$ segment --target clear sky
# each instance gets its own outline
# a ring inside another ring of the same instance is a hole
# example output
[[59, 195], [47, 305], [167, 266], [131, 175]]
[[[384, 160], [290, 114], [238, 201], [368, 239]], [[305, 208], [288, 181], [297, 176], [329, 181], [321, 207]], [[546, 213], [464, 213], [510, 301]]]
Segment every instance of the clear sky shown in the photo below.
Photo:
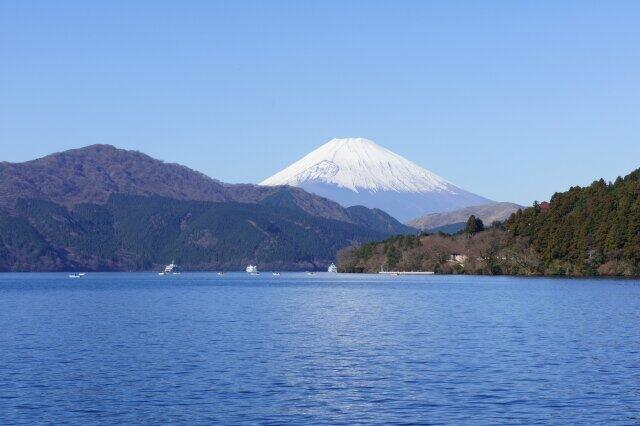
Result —
[[576, 184], [585, 185], [597, 178], [613, 179], [640, 166], [640, 1], [444, 1], [386, 2], [362, 1], [223, 2], [203, 1], [2, 1], [0, 12], [0, 160], [23, 161], [61, 150], [97, 143], [139, 150], [166, 161], [178, 162], [227, 182], [259, 182], [333, 137], [367, 137], [433, 171], [464, 188], [493, 199], [528, 204]]

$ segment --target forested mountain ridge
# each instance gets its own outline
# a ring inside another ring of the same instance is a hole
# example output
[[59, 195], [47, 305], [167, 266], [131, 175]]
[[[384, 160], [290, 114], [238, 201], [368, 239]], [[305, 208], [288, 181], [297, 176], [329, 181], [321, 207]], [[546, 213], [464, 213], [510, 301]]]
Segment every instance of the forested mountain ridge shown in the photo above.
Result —
[[241, 270], [249, 263], [258, 263], [264, 270], [304, 270], [324, 268], [333, 261], [339, 248], [358, 242], [364, 242], [382, 238], [387, 234], [349, 223], [312, 216], [302, 210], [247, 203], [178, 200], [155, 196], [150, 197], [114, 194], [103, 204], [78, 204], [70, 208], [40, 199], [18, 199], [13, 213], [0, 211], [0, 270], [23, 271], [88, 270], [145, 270], [158, 269], [173, 259], [187, 270]]
[[[53, 154], [34, 160], [21, 163], [0, 162], [0, 207], [12, 212], [17, 199], [43, 199], [69, 207], [81, 203], [105, 204], [111, 194], [122, 194], [166, 197], [182, 200], [259, 203], [277, 206], [299, 208], [314, 216], [359, 224], [358, 217], [367, 216], [366, 220], [377, 221], [381, 219], [378, 213], [371, 211], [354, 216], [336, 202], [306, 192], [299, 188], [284, 186], [269, 187], [250, 184], [226, 184], [181, 165], [163, 162], [140, 152], [120, 149], [107, 145], [93, 145]], [[387, 226], [392, 234], [414, 231], [387, 215], [385, 223], [378, 226]]]
[[640, 169], [612, 183], [599, 180], [586, 187], [572, 187], [568, 191], [554, 194], [549, 203], [538, 204], [515, 213], [503, 224], [485, 231], [473, 234], [464, 232], [455, 236], [431, 235], [396, 237], [377, 243], [372, 243], [346, 248], [339, 253], [339, 268], [349, 272], [376, 272], [381, 266], [401, 270], [431, 270], [444, 273], [592, 276], [597, 275], [640, 276]]
[[289, 193], [293, 202], [299, 207], [313, 215], [350, 222], [349, 216], [340, 205], [297, 188], [285, 187], [264, 187], [248, 184], [226, 184], [181, 165], [163, 162], [140, 152], [120, 149], [107, 145], [93, 145], [53, 154], [34, 160], [21, 163], [0, 162], [0, 206], [11, 209], [18, 198], [37, 198], [68, 206], [80, 203], [105, 203], [112, 193], [121, 193], [135, 195], [155, 195], [177, 199], [220, 202], [229, 201], [258, 203], [281, 192]]
[[584, 188], [576, 186], [563, 193], [556, 193], [544, 209], [539, 205], [517, 212], [504, 224], [511, 237], [525, 239], [539, 256], [542, 267], [546, 273], [577, 275], [611, 274], [618, 275], [640, 275], [640, 168], [623, 178], [619, 176], [614, 183], [608, 183], [601, 179]]
[[383, 212], [360, 207], [347, 209], [334, 202], [296, 188], [284, 186], [266, 187], [249, 184], [226, 184], [183, 166], [165, 163], [138, 152], [118, 149], [108, 145], [95, 145], [59, 153], [23, 163], [0, 163], [0, 270], [147, 270], [175, 259], [189, 269], [240, 269], [247, 263], [259, 262], [262, 266], [280, 269], [321, 269], [334, 260], [337, 250], [352, 243], [369, 241], [395, 234], [416, 232]]
[[347, 214], [354, 223], [386, 234], [393, 235], [403, 234], [406, 235], [413, 235], [418, 233], [417, 229], [407, 225], [402, 224], [394, 218], [382, 210], [375, 208], [369, 208], [362, 206], [352, 206], [346, 208]]
[[125, 193], [133, 195], [156, 195], [179, 199], [186, 199], [206, 201], [228, 201], [223, 184], [200, 173], [176, 164], [168, 164], [136, 151], [121, 150], [109, 145], [92, 145], [85, 147], [52, 154], [41, 158], [21, 163], [0, 162], [0, 205], [11, 208], [18, 198], [38, 198], [69, 206], [80, 203], [106, 203], [111, 193]]

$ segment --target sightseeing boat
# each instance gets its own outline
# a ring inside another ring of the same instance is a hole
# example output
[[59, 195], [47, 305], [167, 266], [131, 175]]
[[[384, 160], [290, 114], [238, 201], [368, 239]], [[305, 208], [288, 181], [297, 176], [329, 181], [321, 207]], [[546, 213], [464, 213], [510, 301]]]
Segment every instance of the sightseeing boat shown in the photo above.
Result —
[[172, 261], [169, 265], [165, 266], [165, 269], [157, 275], [172, 275], [170, 274], [176, 275], [180, 274], [180, 272], [178, 266]]

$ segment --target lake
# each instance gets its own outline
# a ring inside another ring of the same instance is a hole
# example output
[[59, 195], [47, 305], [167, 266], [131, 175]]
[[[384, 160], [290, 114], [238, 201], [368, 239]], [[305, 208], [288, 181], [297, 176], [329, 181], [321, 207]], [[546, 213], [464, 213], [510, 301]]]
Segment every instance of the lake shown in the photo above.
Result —
[[91, 273], [80, 279], [70, 279], [67, 274], [0, 274], [0, 416], [2, 424], [97, 424], [166, 423], [198, 424], [225, 423], [385, 423], [640, 424], [640, 281], [495, 277], [431, 276], [384, 277], [375, 275], [301, 274], [263, 275], [195, 273], [161, 277], [151, 273]]

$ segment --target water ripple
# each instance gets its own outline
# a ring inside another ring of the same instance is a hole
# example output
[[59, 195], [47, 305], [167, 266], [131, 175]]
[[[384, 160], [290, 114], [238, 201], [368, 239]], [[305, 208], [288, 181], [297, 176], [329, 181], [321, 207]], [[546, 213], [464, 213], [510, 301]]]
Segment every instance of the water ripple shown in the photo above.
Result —
[[178, 278], [158, 280], [154, 274], [89, 274], [79, 283], [68, 280], [65, 274], [0, 274], [0, 419], [2, 424], [215, 424], [350, 424], [354, 423], [433, 424], [632, 424], [640, 422], [640, 318], [640, 285], [638, 281], [521, 279], [502, 277], [392, 277], [284, 274], [278, 280], [234, 274], [184, 274]]

